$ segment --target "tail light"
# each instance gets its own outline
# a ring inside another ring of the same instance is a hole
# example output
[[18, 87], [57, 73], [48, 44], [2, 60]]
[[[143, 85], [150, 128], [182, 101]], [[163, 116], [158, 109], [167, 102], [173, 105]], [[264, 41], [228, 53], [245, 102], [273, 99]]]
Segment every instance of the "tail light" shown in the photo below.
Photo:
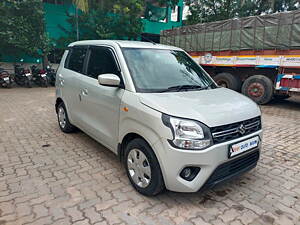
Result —
[[46, 72], [46, 70], [42, 70], [44, 69], [40, 70], [40, 74], [45, 74]]

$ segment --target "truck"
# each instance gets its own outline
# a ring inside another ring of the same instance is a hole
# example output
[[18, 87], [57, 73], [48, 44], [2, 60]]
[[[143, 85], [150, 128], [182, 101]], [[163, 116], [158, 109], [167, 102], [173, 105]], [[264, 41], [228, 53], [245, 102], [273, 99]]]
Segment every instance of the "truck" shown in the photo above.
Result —
[[160, 38], [160, 43], [180, 47], [190, 54], [209, 74], [216, 82], [220, 86], [228, 88], [242, 93], [250, 98], [259, 104], [267, 104], [273, 99], [284, 99], [288, 98], [292, 95], [300, 95], [300, 10], [284, 12], [274, 14], [241, 18], [235, 18], [227, 20], [214, 22], [196, 24], [162, 31]]

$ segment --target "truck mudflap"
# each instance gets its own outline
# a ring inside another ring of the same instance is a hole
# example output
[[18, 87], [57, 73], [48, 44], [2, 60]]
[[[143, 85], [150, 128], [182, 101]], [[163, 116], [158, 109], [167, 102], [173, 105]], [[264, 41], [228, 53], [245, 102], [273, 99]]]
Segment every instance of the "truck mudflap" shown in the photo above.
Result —
[[284, 74], [279, 74], [277, 77], [276, 85], [275, 87], [277, 91], [297, 92], [300, 93], [300, 75]]

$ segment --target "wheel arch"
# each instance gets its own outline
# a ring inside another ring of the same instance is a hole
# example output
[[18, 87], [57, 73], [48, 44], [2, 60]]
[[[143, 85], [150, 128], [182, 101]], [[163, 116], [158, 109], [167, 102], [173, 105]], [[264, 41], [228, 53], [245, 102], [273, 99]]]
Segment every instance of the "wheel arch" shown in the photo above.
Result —
[[150, 146], [151, 146], [147, 140], [145, 138], [138, 134], [134, 132], [129, 132], [131, 133], [127, 133], [123, 138], [121, 142], [121, 143], [118, 144], [118, 156], [121, 162], [123, 161], [124, 157], [124, 152], [125, 148], [129, 142], [137, 138], [140, 138], [147, 142], [149, 145]]

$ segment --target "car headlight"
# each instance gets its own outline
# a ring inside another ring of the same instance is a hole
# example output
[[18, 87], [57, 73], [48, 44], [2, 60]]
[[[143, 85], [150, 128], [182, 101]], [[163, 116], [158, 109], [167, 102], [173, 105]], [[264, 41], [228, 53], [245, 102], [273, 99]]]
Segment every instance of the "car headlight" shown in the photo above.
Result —
[[173, 140], [169, 140], [170, 144], [175, 147], [182, 149], [193, 150], [200, 150], [204, 149], [208, 147], [212, 144], [211, 136], [209, 128], [205, 125], [197, 121], [185, 119], [178, 118], [163, 114], [162, 119], [164, 124], [170, 128], [171, 128], [173, 135]]

